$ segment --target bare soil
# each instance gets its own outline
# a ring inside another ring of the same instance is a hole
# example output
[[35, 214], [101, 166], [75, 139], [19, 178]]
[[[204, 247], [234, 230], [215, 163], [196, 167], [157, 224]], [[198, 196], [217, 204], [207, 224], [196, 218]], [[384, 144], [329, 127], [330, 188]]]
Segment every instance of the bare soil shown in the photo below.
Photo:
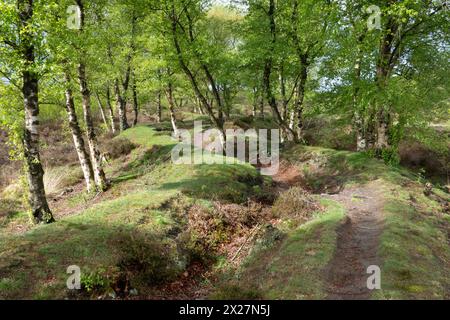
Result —
[[345, 189], [340, 193], [335, 195], [328, 195], [327, 197], [342, 204], [345, 208], [347, 212], [347, 216], [337, 230], [338, 238], [335, 254], [325, 271], [328, 285], [327, 291], [329, 300], [363, 300], [370, 299], [371, 295], [371, 291], [367, 288], [367, 280], [370, 274], [367, 274], [367, 268], [372, 265], [381, 266], [381, 264], [378, 254], [379, 239], [383, 229], [383, 197], [380, 188], [375, 181], [366, 185], [353, 188]]

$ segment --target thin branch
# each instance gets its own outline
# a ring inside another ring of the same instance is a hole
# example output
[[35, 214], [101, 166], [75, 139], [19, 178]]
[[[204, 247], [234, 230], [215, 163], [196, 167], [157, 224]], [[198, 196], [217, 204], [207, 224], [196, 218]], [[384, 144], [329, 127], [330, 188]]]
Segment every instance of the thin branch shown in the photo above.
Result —
[[6, 79], [7, 79], [9, 83], [10, 83], [20, 91], [22, 91], [22, 88], [13, 80], [12, 79], [9, 75], [1, 70], [0, 69], [0, 74]]
[[11, 47], [16, 50], [17, 48], [18, 50], [18, 45], [12, 41], [7, 39], [3, 39], [3, 41], [2, 42], [7, 45]]

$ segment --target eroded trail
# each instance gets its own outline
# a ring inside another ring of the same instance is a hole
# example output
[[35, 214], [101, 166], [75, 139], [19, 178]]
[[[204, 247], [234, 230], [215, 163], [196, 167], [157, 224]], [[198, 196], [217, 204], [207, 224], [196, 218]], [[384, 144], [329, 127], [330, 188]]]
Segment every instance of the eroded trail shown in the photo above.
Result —
[[367, 268], [372, 265], [382, 266], [378, 256], [379, 239], [383, 229], [383, 197], [380, 186], [376, 182], [372, 182], [364, 186], [360, 186], [346, 189], [340, 193], [335, 195], [327, 195], [327, 197], [342, 204], [345, 208], [347, 212], [347, 216], [337, 231], [338, 235], [336, 251], [333, 258], [326, 269], [327, 289], [328, 299], [339, 300], [359, 300], [370, 299], [371, 295], [371, 291], [367, 288], [367, 280], [370, 275], [367, 274]]
[[[345, 188], [337, 194], [330, 195], [326, 194], [322, 196], [339, 203], [345, 208], [347, 215], [336, 231], [338, 239], [334, 256], [324, 271], [324, 276], [327, 286], [326, 291], [328, 300], [361, 300], [370, 299], [372, 293], [367, 287], [367, 279], [371, 275], [367, 273], [367, 268], [372, 265], [381, 266], [381, 262], [378, 255], [378, 249], [384, 222], [383, 210], [384, 204], [384, 198], [381, 185], [377, 181], [373, 181], [368, 184]], [[298, 170], [293, 166], [283, 164], [279, 174], [274, 179], [280, 192], [300, 183], [301, 176]]]

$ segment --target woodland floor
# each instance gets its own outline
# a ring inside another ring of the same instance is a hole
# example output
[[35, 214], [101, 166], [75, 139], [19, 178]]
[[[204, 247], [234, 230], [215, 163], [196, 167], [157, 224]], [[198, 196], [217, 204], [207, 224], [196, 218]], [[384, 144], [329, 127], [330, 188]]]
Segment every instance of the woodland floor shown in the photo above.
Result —
[[[450, 298], [450, 237], [449, 194], [434, 188], [431, 194], [424, 194], [424, 186], [416, 175], [403, 168], [388, 167], [383, 163], [364, 154], [314, 147], [295, 146], [284, 149], [280, 171], [273, 179], [260, 178], [256, 169], [248, 165], [174, 166], [168, 160], [174, 141], [169, 138], [170, 126], [143, 125], [129, 130], [112, 141], [117, 145], [124, 138], [135, 144], [135, 149], [120, 155], [107, 166], [107, 173], [113, 183], [112, 188], [103, 194], [85, 195], [80, 175], [70, 178], [77, 165], [61, 166], [58, 170], [68, 182], [62, 183], [49, 198], [58, 223], [43, 227], [34, 227], [29, 224], [25, 213], [12, 207], [0, 215], [0, 298], [99, 299], [121, 298], [128, 299], [405, 299]], [[74, 297], [65, 291], [66, 266], [75, 262], [89, 271], [86, 283], [98, 288]], [[368, 265], [380, 266], [382, 273], [382, 290], [370, 291], [366, 287]], [[198, 233], [195, 241], [186, 239], [185, 228]], [[162, 275], [153, 268], [170, 270], [170, 274]], [[130, 295], [130, 287], [138, 289], [138, 294]], [[117, 288], [122, 281], [125, 287]]]

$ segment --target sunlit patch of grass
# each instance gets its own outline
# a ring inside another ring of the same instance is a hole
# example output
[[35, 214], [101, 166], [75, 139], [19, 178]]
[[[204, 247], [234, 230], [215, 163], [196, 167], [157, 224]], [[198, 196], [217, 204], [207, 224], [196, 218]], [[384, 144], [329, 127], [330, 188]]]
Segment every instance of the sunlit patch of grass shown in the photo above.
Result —
[[[450, 258], [450, 250], [448, 244], [448, 221], [446, 226], [439, 216], [418, 211], [406, 200], [409, 195], [399, 191], [400, 196], [390, 199], [385, 208], [386, 214], [385, 229], [381, 237], [380, 255], [384, 262], [382, 270], [382, 291], [376, 293], [376, 298], [395, 299], [448, 299], [450, 284], [450, 272], [449, 268]], [[419, 206], [421, 201], [421, 194], [415, 194]], [[433, 210], [432, 206], [426, 205], [427, 210]]]
[[44, 180], [44, 184], [45, 190], [48, 196], [53, 196], [57, 195], [62, 192], [65, 188], [73, 185], [82, 180], [83, 176], [82, 172], [79, 166], [74, 166], [70, 167], [62, 166], [63, 167], [47, 168], [45, 169]]
[[320, 192], [327, 188], [331, 184], [339, 186], [343, 186], [355, 184], [361, 184], [381, 178], [390, 183], [395, 184], [411, 183], [415, 179], [415, 175], [403, 168], [393, 166], [389, 167], [385, 165], [383, 161], [376, 159], [365, 153], [357, 153], [345, 151], [339, 151], [317, 147], [295, 146], [286, 150], [283, 157], [292, 163], [297, 165], [299, 169], [303, 174], [305, 184], [315, 190]]
[[159, 135], [157, 131], [152, 128], [148, 126], [138, 126], [129, 129], [122, 133], [121, 133], [120, 137], [129, 139], [133, 143], [146, 148], [150, 148], [156, 145], [160, 145], [162, 146], [175, 143], [174, 141], [170, 136], [166, 135]]

